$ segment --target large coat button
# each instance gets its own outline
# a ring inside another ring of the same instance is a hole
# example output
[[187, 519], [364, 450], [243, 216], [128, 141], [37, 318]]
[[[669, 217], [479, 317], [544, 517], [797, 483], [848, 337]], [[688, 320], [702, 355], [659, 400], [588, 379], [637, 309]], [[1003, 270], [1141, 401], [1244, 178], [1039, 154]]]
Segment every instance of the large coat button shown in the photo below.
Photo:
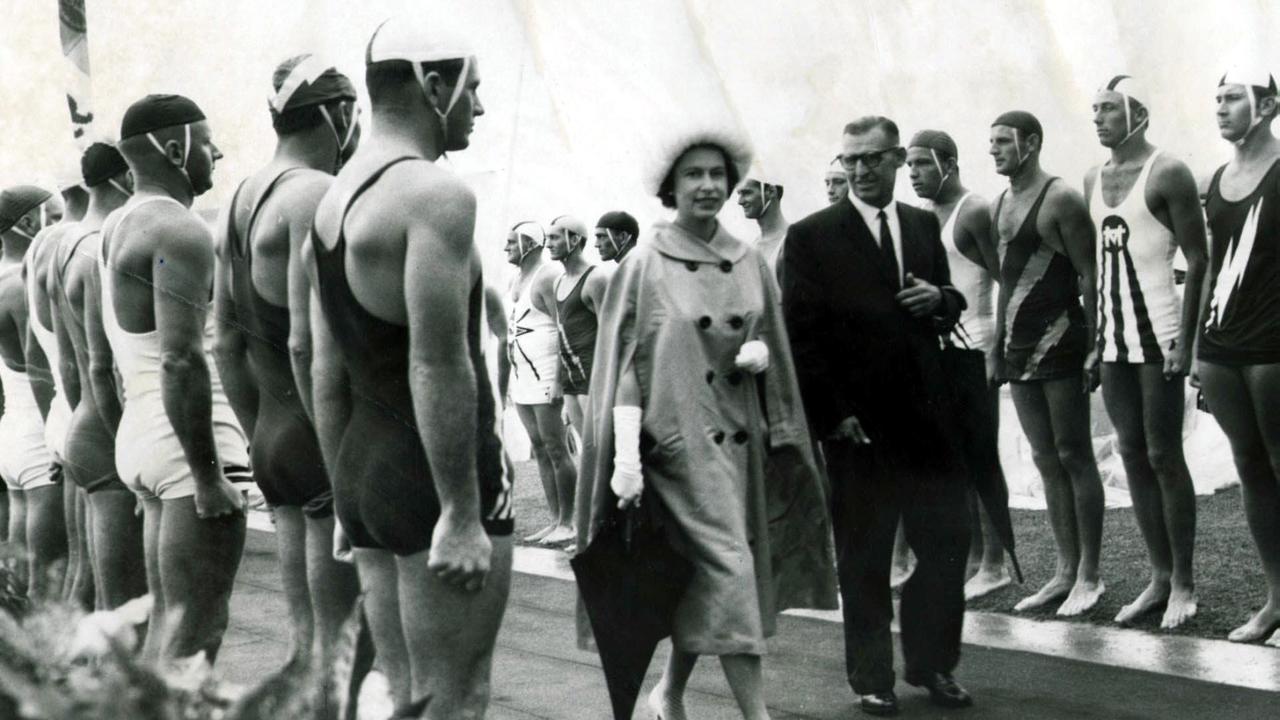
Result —
[[741, 329], [744, 324], [744, 319], [740, 316], [735, 315], [728, 320], [728, 324], [734, 329]]
[[715, 372], [711, 370], [708, 370], [705, 375], [705, 379], [708, 384], [713, 383], [715, 376]]
[[721, 431], [717, 431], [713, 436], [713, 441], [717, 444], [722, 444], [725, 438], [725, 433]]
[[735, 443], [740, 444], [746, 443], [749, 438], [749, 434], [743, 430], [739, 430], [733, 435], [733, 439]]
[[719, 263], [719, 268], [722, 272], [729, 273], [732, 271], [733, 265], [730, 261], [724, 260]]
[[686, 261], [684, 264], [687, 270], [691, 272], [696, 272], [698, 269], [698, 263], [691, 261]]
[[697, 321], [699, 327], [704, 330], [710, 327], [712, 323], [711, 317], [707, 316], [703, 316]]

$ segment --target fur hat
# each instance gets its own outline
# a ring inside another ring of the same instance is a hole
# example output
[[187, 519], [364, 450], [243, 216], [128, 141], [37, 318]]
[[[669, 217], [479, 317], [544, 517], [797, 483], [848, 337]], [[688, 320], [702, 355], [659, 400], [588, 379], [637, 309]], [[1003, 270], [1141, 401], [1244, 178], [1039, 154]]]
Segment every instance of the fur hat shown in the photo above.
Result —
[[737, 171], [739, 178], [746, 178], [751, 168], [753, 153], [750, 143], [744, 134], [734, 128], [721, 126], [701, 125], [671, 130], [657, 145], [657, 150], [652, 156], [643, 178], [645, 191], [653, 196], [657, 195], [663, 182], [677, 161], [691, 148], [702, 145], [712, 145], [723, 149]]

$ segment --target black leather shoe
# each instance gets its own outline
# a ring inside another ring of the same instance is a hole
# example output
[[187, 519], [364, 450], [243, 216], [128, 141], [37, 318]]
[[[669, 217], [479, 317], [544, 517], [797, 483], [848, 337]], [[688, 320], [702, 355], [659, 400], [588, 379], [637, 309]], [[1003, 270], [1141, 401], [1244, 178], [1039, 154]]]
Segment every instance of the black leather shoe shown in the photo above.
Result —
[[862, 712], [875, 716], [896, 716], [899, 711], [896, 695], [893, 690], [882, 692], [861, 695], [860, 705]]
[[904, 678], [908, 684], [927, 689], [932, 703], [938, 706], [946, 708], [962, 708], [972, 706], [973, 700], [969, 693], [955, 681], [954, 677], [949, 673], [932, 672], [934, 673], [909, 674]]

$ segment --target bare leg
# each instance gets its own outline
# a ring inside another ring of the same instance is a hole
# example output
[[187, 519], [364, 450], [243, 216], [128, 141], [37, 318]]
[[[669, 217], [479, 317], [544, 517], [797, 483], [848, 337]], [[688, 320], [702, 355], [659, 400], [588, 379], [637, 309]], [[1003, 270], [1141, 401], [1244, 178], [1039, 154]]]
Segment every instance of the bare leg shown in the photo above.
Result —
[[531, 444], [531, 451], [538, 466], [539, 474], [548, 508], [551, 514], [551, 523], [546, 527], [524, 538], [524, 542], [538, 542], [556, 529], [560, 515], [555, 468], [546, 450], [535, 411], [536, 406], [516, 404], [517, 413], [525, 429]]
[[[24, 491], [9, 488], [7, 494], [9, 501], [8, 506], [9, 512], [8, 541], [12, 548], [19, 551], [19, 558], [26, 558], [27, 529], [27, 503]], [[16, 581], [23, 592], [27, 592], [29, 567], [27, 561], [18, 561], [14, 567]]]
[[901, 520], [899, 520], [895, 537], [893, 552], [893, 562], [890, 579], [890, 587], [896, 589], [904, 585], [910, 578], [914, 571], [916, 563], [914, 555], [906, 540], [903, 526]]
[[[78, 561], [73, 565], [69, 563], [68, 568], [74, 568], [74, 574], [70, 588], [71, 594], [70, 598], [84, 608], [92, 610], [95, 606], [96, 587], [92, 571], [92, 549], [90, 545], [91, 532], [87, 508], [86, 493], [80, 488], [69, 482], [63, 484], [63, 494], [73, 496], [76, 526], [75, 537], [79, 546]], [[71, 531], [69, 527], [68, 540], [70, 541]]]
[[1075, 583], [1080, 559], [1073, 496], [1066, 470], [1062, 466], [1054, 440], [1048, 405], [1041, 383], [1015, 383], [1010, 386], [1019, 421], [1031, 447], [1034, 461], [1041, 476], [1045, 491], [1049, 519], [1056, 546], [1056, 561], [1055, 574], [1047, 584], [1034, 594], [1017, 603], [1015, 610], [1020, 611], [1040, 607], [1067, 597]]
[[214, 662], [229, 620], [229, 601], [245, 542], [246, 518], [242, 513], [227, 517], [201, 519], [197, 515], [193, 496], [164, 500], [159, 542], [161, 580], [169, 608], [181, 608], [181, 614], [165, 644], [162, 658], [169, 660], [189, 657], [204, 650], [210, 663]]
[[147, 583], [143, 546], [143, 519], [136, 514], [137, 497], [128, 490], [100, 490], [88, 496], [97, 593], [103, 609], [115, 609], [129, 600], [147, 593]]
[[62, 587], [61, 579], [57, 577], [58, 565], [64, 565], [67, 557], [67, 531], [65, 520], [62, 484], [53, 484], [25, 490], [27, 505], [27, 544], [30, 561], [28, 594], [32, 599], [58, 598]]
[[727, 680], [745, 720], [768, 720], [769, 716], [764, 697], [761, 656], [755, 655], [740, 655], [721, 655], [720, 661]]
[[143, 507], [143, 539], [146, 582], [148, 590], [153, 599], [153, 606], [146, 639], [143, 646], [142, 660], [154, 664], [159, 662], [165, 635], [170, 631], [168, 613], [170, 609], [161, 579], [160, 545], [161, 527], [163, 516], [163, 504], [158, 498], [146, 497], [142, 499]]
[[556, 530], [541, 539], [541, 544], [554, 544], [574, 539], [576, 535], [574, 528], [574, 507], [577, 482], [577, 472], [567, 446], [564, 425], [561, 418], [561, 403], [532, 406], [545, 452], [554, 469], [555, 487], [558, 513]]
[[[406, 707], [412, 700], [412, 678], [408, 652], [400, 616], [398, 580], [395, 557], [388, 551], [354, 547], [353, 552], [357, 565], [361, 587], [365, 594], [364, 608], [382, 672], [386, 675], [390, 688], [395, 707]], [[421, 597], [414, 602], [422, 602]]]
[[[341, 636], [344, 623], [350, 615], [360, 591], [358, 574], [352, 565], [333, 559], [333, 539], [335, 520], [333, 516], [318, 518], [304, 515], [306, 577], [314, 628], [314, 640], [312, 653], [318, 667], [326, 670], [332, 666], [333, 651]], [[357, 694], [370, 665], [370, 653], [361, 642], [357, 647], [353, 675], [349, 688]], [[320, 710], [317, 717], [332, 717], [338, 709], [334, 708], [325, 713], [325, 709]]]
[[652, 691], [649, 697], [650, 708], [660, 720], [688, 720], [684, 704], [684, 696], [688, 683], [698, 659], [698, 655], [682, 651], [673, 645], [663, 676], [659, 683]]
[[431, 698], [424, 717], [433, 720], [452, 720], [456, 718], [483, 718], [490, 698], [490, 674], [494, 644], [503, 617], [510, 588], [513, 543], [509, 537], [493, 537], [490, 571], [482, 589], [472, 594], [441, 580], [427, 566], [429, 550], [396, 559], [400, 585], [400, 606], [405, 641], [409, 649], [414, 699]]
[[281, 575], [292, 627], [293, 653], [301, 658], [310, 658], [315, 641], [315, 625], [307, 574], [307, 548], [306, 531], [301, 508], [296, 506], [281, 506], [273, 509]]
[[315, 626], [316, 646], [322, 658], [326, 658], [341, 634], [342, 626], [350, 614], [360, 591], [358, 574], [353, 566], [333, 559], [332, 546], [335, 518], [331, 516], [319, 518], [304, 516], [306, 532], [306, 562], [307, 578]]
[[986, 509], [981, 502], [976, 501], [976, 492], [969, 495], [977, 507], [977, 516], [980, 520], [971, 524], [975, 528], [981, 527], [981, 553], [978, 571], [966, 582], [964, 590], [966, 601], [980, 597], [1012, 584], [1012, 579], [1004, 563], [1005, 550], [995, 530], [994, 526]]
[[1280, 489], [1277, 485], [1276, 459], [1280, 456], [1280, 417], [1274, 407], [1280, 399], [1280, 366], [1225, 367], [1202, 362], [1200, 372], [1202, 387], [1211, 409], [1229, 440], [1242, 485], [1245, 515], [1258, 550], [1267, 584], [1267, 601], [1245, 624], [1230, 632], [1227, 639], [1238, 642], [1251, 642], [1264, 638], [1280, 626]]
[[74, 601], [74, 591], [82, 558], [82, 544], [83, 535], [81, 526], [77, 521], [76, 496], [75, 487], [67, 478], [67, 486], [62, 495], [63, 502], [64, 520], [67, 536], [67, 563], [61, 586], [60, 598], [65, 601]]
[[1056, 613], [1061, 616], [1075, 616], [1094, 608], [1106, 588], [1099, 577], [1100, 553], [1105, 503], [1101, 480], [1092, 448], [1089, 396], [1081, 391], [1082, 376], [1074, 375], [1068, 378], [1044, 382], [1043, 387], [1049, 410], [1055, 444], [1061, 464], [1069, 477], [1079, 549], [1079, 563], [1076, 580], [1070, 593]]

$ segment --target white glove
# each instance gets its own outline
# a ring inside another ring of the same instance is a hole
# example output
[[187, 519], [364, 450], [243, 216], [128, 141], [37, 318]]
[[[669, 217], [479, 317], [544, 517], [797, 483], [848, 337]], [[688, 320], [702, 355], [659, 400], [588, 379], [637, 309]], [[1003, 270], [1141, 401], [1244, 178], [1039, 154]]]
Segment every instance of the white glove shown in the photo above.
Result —
[[619, 499], [618, 507], [623, 508], [633, 504], [638, 505], [643, 487], [643, 479], [639, 451], [642, 413], [640, 406], [619, 406], [613, 408], [614, 450], [614, 468], [609, 487]]
[[768, 347], [764, 342], [756, 340], [746, 342], [742, 345], [735, 359], [735, 363], [738, 368], [755, 374], [763, 372], [769, 368], [769, 352]]

